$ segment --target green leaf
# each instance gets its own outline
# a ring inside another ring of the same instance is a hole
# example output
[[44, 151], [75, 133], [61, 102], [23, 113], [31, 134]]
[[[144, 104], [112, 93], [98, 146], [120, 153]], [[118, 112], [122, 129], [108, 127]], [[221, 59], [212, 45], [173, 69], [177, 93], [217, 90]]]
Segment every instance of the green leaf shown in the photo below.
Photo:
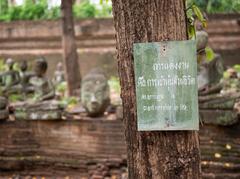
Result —
[[198, 7], [199, 6], [194, 5], [193, 4], [192, 9], [194, 13], [197, 17], [197, 18], [202, 24], [205, 29], [207, 27], [207, 23], [206, 20], [203, 15], [201, 11]]
[[193, 14], [193, 12], [192, 8], [190, 9], [188, 9], [186, 13], [187, 17], [188, 18], [192, 18]]
[[202, 21], [201, 22], [204, 28], [208, 27], [207, 26], [207, 21], [205, 19]]
[[236, 64], [238, 65], [234, 65], [234, 67], [233, 67], [236, 72], [240, 73], [240, 64]]
[[189, 24], [188, 27], [188, 33], [189, 39], [193, 39], [196, 35], [195, 29], [194, 25]]
[[223, 73], [223, 78], [225, 79], [229, 79], [230, 77], [230, 73], [226, 71]]
[[205, 20], [201, 11], [196, 5], [193, 5], [192, 8], [194, 13], [200, 21], [201, 21]]
[[100, 0], [100, 4], [103, 4], [104, 1], [107, 3], [108, 3], [108, 0], [104, 0]]
[[213, 50], [209, 47], [206, 47], [205, 50], [206, 56], [206, 60], [209, 62], [213, 60], [215, 56], [215, 54]]

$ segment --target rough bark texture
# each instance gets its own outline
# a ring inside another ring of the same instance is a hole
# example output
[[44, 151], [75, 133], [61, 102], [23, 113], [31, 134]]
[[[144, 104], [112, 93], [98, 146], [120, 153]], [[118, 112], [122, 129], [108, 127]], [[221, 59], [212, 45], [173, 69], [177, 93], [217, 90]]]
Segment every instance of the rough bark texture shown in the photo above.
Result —
[[78, 58], [77, 50], [75, 42], [74, 22], [73, 21], [72, 8], [73, 0], [62, 0], [61, 2], [62, 16], [62, 37], [63, 57], [65, 65], [65, 75], [68, 85], [68, 94], [70, 95], [74, 95], [75, 91], [75, 90], [80, 88], [81, 80], [79, 69]]
[[183, 178], [196, 179], [200, 178], [200, 163], [199, 144], [198, 133], [190, 131], [166, 132], [137, 132], [136, 101], [134, 80], [133, 55], [133, 43], [140, 42], [148, 42], [170, 40], [183, 40], [187, 39], [186, 24], [186, 19], [184, 9], [184, 0], [163, 0], [159, 1], [149, 0], [113, 0], [113, 13], [116, 32], [118, 59], [118, 68], [121, 85], [123, 104], [125, 133], [127, 141], [129, 179], [172, 179]]

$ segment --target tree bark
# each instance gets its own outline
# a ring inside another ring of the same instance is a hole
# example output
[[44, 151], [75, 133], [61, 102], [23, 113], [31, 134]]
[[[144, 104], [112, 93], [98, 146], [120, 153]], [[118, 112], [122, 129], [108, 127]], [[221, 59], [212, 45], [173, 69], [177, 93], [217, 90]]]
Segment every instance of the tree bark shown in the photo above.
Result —
[[8, 0], [9, 7], [10, 6], [15, 6], [16, 5], [16, 1], [14, 0]]
[[63, 0], [61, 1], [62, 21], [62, 38], [63, 56], [65, 67], [65, 75], [68, 86], [68, 94], [73, 96], [78, 88], [79, 90], [81, 82], [81, 78], [79, 69], [78, 58], [77, 49], [75, 41], [74, 23], [73, 19], [72, 10], [73, 0]]
[[187, 39], [186, 20], [184, 0], [133, 0], [112, 0], [114, 23], [116, 31], [117, 48], [118, 68], [121, 86], [121, 95], [123, 102], [123, 107], [125, 134], [127, 143], [128, 161], [129, 179], [187, 179], [196, 179], [200, 178], [200, 157], [198, 132], [192, 131], [152, 132], [137, 132], [136, 97], [134, 79], [133, 43], [142, 42], [149, 42], [169, 40], [183, 40]]

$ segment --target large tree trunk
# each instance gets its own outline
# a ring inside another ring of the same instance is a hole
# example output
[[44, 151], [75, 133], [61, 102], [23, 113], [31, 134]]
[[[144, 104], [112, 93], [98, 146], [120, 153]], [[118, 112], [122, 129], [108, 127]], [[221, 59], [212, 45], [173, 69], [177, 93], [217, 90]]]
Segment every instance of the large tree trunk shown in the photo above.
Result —
[[62, 37], [63, 57], [65, 65], [65, 75], [68, 85], [68, 94], [70, 95], [74, 95], [75, 91], [80, 88], [81, 80], [79, 68], [78, 59], [77, 48], [75, 42], [75, 38], [74, 25], [72, 11], [73, 0], [62, 0], [61, 2], [62, 16]]
[[183, 178], [196, 179], [200, 178], [200, 164], [199, 143], [198, 132], [189, 131], [155, 132], [137, 132], [136, 100], [134, 80], [133, 42], [148, 42], [168, 40], [183, 40], [187, 39], [186, 22], [184, 0], [160, 0], [156, 1], [152, 0], [112, 0], [114, 21], [116, 30], [118, 65], [118, 69], [120, 78], [122, 94], [125, 132], [127, 143], [128, 159], [129, 179], [172, 179]]

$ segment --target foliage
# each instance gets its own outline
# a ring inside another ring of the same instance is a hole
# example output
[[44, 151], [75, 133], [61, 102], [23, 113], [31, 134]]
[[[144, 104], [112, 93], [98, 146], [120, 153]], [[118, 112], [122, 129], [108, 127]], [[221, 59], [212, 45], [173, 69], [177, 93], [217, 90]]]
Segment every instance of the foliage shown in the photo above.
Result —
[[85, 1], [79, 4], [75, 4], [73, 8], [73, 12], [74, 16], [78, 18], [82, 18], [95, 17], [96, 15], [96, 7], [88, 1]]
[[60, 106], [63, 108], [70, 108], [78, 104], [78, 99], [75, 97], [63, 97], [60, 102]]
[[96, 6], [98, 5], [93, 4], [88, 0], [86, 0], [79, 4], [75, 4], [73, 8], [73, 12], [75, 17], [78, 18], [82, 18], [99, 17], [110, 17], [112, 13], [112, 9], [111, 5], [110, 5], [106, 3], [101, 3], [101, 6]]
[[[240, 64], [237, 64], [235, 65], [231, 68], [225, 71], [223, 75], [223, 78], [226, 79], [230, 79], [231, 75], [233, 72], [237, 73], [238, 78], [240, 77]], [[239, 82], [239, 78], [238, 80], [237, 78], [238, 82]]]
[[230, 77], [230, 73], [228, 71], [224, 71], [223, 76], [224, 79], [229, 79]]
[[61, 15], [61, 12], [60, 7], [56, 6], [54, 7], [53, 7], [47, 10], [47, 13], [44, 14], [42, 18], [42, 19], [46, 19], [51, 20], [59, 19]]
[[100, 0], [100, 4], [106, 3], [110, 2], [107, 0]]
[[189, 4], [193, 4], [193, 3], [197, 5], [202, 11], [209, 13], [239, 13], [240, 11], [240, 0], [187, 0]]
[[[207, 22], [201, 11], [197, 5], [193, 4], [186, 9], [187, 19], [187, 27], [189, 39], [196, 39], [196, 26], [195, 28], [196, 21], [200, 21], [202, 25], [203, 28], [206, 28], [207, 26]], [[214, 59], [215, 55], [214, 51], [209, 47], [207, 46], [205, 49], [206, 56], [206, 60], [209, 62]]]
[[7, 69], [3, 59], [0, 59], [0, 72], [6, 71], [6, 69]]
[[233, 65], [235, 66], [233, 67], [236, 72], [239, 73], [240, 73], [240, 64], [235, 64], [237, 65]]
[[119, 78], [118, 78], [114, 76], [112, 76], [108, 82], [109, 85], [111, 90], [119, 94], [120, 94], [120, 89], [121, 91], [120, 86]]
[[8, 0], [0, 0], [0, 15], [2, 15], [6, 13], [7, 13], [8, 5]]
[[64, 94], [66, 92], [67, 88], [67, 84], [64, 80], [64, 82], [62, 82], [56, 86], [56, 92], [62, 94]]
[[[61, 10], [59, 6], [52, 7], [48, 7], [48, 5], [47, 0], [40, 0], [36, 1], [28, 0], [24, 0], [24, 4], [16, 6], [11, 6], [9, 7], [7, 3], [9, 1], [5, 0], [0, 0], [0, 21], [4, 21], [25, 20], [31, 20], [52, 19], [59, 19], [61, 14]], [[88, 0], [84, 0], [83, 2], [79, 4], [75, 4], [73, 7], [73, 15], [77, 18], [83, 18], [104, 17], [110, 17], [112, 12], [112, 8], [110, 4], [106, 3], [102, 3], [101, 5], [97, 5], [92, 3]]]
[[19, 94], [11, 94], [8, 99], [10, 102], [14, 102], [21, 101], [23, 100], [23, 96]]
[[206, 56], [206, 60], [209, 62], [213, 60], [215, 56], [215, 54], [213, 50], [209, 47], [207, 46], [205, 49]]
[[204, 17], [200, 9], [194, 4], [190, 5], [186, 10], [187, 18], [187, 27], [188, 31], [189, 39], [192, 39], [196, 37], [196, 31], [195, 24], [197, 20], [201, 22], [203, 27], [205, 28], [207, 25], [206, 19]]
[[48, 10], [47, 0], [40, 0], [35, 3], [34, 4], [32, 0], [25, 0], [22, 6], [12, 6], [7, 9], [7, 13], [4, 14], [0, 16], [0, 20], [6, 21], [19, 20], [31, 20], [42, 19], [47, 12]]
[[111, 17], [112, 15], [112, 6], [107, 4], [102, 4], [101, 7], [96, 9], [96, 16], [94, 17]]

